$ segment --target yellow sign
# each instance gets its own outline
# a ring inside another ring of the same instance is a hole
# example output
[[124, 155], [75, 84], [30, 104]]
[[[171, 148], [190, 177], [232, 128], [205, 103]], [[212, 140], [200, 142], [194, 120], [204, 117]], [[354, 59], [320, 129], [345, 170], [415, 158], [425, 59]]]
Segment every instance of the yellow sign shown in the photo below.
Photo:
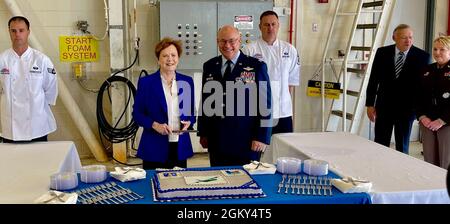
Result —
[[60, 61], [63, 62], [94, 62], [99, 60], [98, 42], [90, 36], [60, 36], [59, 39]]
[[[326, 82], [325, 83], [325, 96], [326, 98], [335, 99], [339, 99], [339, 97], [341, 92], [340, 87], [340, 83]], [[320, 97], [321, 95], [321, 81], [310, 80], [308, 81], [307, 94], [309, 96], [316, 97]]]

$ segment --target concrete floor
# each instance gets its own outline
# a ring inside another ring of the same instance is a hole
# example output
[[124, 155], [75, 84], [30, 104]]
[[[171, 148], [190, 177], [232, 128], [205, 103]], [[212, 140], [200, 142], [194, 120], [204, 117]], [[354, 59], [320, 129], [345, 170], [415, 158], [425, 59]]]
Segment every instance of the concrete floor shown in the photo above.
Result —
[[[194, 156], [189, 159], [188, 158], [187, 165], [189, 167], [208, 167], [210, 166], [208, 153], [195, 153]], [[83, 166], [96, 164], [97, 165], [102, 164], [100, 165], [105, 165], [109, 171], [113, 171], [115, 166], [124, 166], [112, 160], [111, 160], [107, 162], [101, 163], [95, 160], [95, 158], [83, 158], [82, 157], [81, 162]], [[411, 142], [410, 147], [410, 156], [423, 160], [423, 155], [421, 154], [422, 150], [422, 144], [419, 142]], [[138, 164], [142, 161], [138, 158], [128, 158], [128, 163], [133, 164]], [[395, 148], [395, 146], [391, 144], [391, 148]], [[142, 166], [138, 166], [136, 167], [140, 167]]]
[[[415, 158], [423, 160], [422, 148], [422, 144], [419, 142], [411, 142], [409, 151], [410, 149], [409, 155], [415, 157]], [[391, 148], [395, 148], [395, 146], [391, 146]]]
[[[187, 165], [189, 167], [208, 167], [210, 166], [209, 159], [209, 154], [207, 153], [195, 153], [194, 156], [189, 159], [188, 158]], [[81, 160], [82, 166], [93, 165], [104, 165], [107, 167], [108, 171], [113, 171], [115, 166], [125, 166], [127, 165], [121, 164], [113, 160], [110, 160], [106, 162], [99, 162], [94, 158], [81, 158]], [[142, 160], [138, 158], [129, 157], [127, 163], [130, 164], [138, 164], [142, 163]], [[134, 166], [137, 167], [143, 167], [141, 166]]]

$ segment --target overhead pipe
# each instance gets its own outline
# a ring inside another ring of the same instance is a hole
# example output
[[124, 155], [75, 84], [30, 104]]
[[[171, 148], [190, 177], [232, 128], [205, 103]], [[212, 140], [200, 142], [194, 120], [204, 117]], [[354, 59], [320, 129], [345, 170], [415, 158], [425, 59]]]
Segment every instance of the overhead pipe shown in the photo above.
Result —
[[[67, 87], [62, 79], [58, 77], [58, 88], [59, 96], [74, 122], [81, 134], [83, 138], [86, 142], [97, 161], [104, 162], [108, 160], [108, 158], [103, 148], [97, 139], [89, 126], [87, 121], [82, 115], [82, 113], [79, 107], [76, 103]], [[17, 4], [15, 0], [4, 0], [5, 3], [12, 15], [24, 15], [21, 11]], [[30, 44], [34, 48], [38, 50], [43, 51], [43, 47], [42, 46], [32, 31], [29, 36]]]
[[436, 0], [427, 0], [426, 9], [426, 17], [425, 36], [425, 41], [424, 45], [425, 49], [423, 49], [427, 52], [432, 52], [433, 48], [433, 44], [435, 27], [436, 4]]
[[[296, 19], [297, 19], [297, 10], [296, 10], [298, 6], [297, 4], [294, 4], [294, 0], [290, 0], [290, 12], [291, 12], [289, 20], [289, 43], [295, 46], [293, 47], [297, 47], [296, 46], [297, 41], [292, 40], [294, 36], [297, 37], [298, 28], [295, 28], [295, 36], [294, 33], [294, 14]], [[292, 101], [293, 107], [293, 114], [296, 114], [296, 109], [295, 105], [296, 99], [295, 93], [296, 93], [295, 88], [294, 88], [291, 94]], [[293, 116], [293, 124], [295, 128], [296, 117], [294, 116]], [[295, 25], [299, 21], [295, 20]], [[298, 50], [297, 49], [297, 53], [300, 54]], [[300, 60], [300, 59], [301, 58], [297, 59]], [[295, 41], [295, 45], [294, 43]]]
[[292, 44], [293, 42], [293, 26], [294, 4], [294, 0], [290, 0], [290, 13], [291, 11], [289, 22], [289, 43]]

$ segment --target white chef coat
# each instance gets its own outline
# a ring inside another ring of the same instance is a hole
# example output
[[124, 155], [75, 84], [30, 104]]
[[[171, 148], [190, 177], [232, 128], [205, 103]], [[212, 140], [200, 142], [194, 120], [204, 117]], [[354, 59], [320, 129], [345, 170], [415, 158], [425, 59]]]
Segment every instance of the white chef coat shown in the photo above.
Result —
[[9, 49], [0, 54], [0, 113], [2, 136], [8, 139], [18, 141], [25, 141], [44, 136], [56, 130], [56, 122], [49, 105], [55, 105], [58, 93], [57, 82], [57, 74], [51, 61], [45, 54], [29, 47], [20, 58], [13, 49]]
[[293, 109], [291, 96], [289, 92], [289, 86], [298, 86], [300, 82], [300, 65], [299, 56], [295, 47], [287, 42], [277, 39], [272, 46], [267, 44], [261, 37], [258, 40], [245, 46], [243, 52], [248, 55], [254, 57], [263, 61], [267, 64], [271, 87], [272, 94], [273, 116], [274, 119], [289, 117], [293, 115]]

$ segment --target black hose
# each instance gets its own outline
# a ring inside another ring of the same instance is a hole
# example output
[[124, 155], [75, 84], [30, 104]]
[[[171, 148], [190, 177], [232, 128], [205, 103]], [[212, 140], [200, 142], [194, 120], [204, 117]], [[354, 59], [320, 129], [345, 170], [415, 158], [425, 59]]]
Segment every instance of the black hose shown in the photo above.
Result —
[[[112, 143], [119, 143], [125, 141], [129, 139], [134, 139], [134, 138], [139, 127], [132, 117], [131, 122], [122, 128], [117, 128], [118, 125], [123, 118], [130, 103], [132, 96], [134, 100], [136, 89], [131, 81], [121, 76], [112, 76], [106, 80], [100, 88], [99, 93], [97, 99], [97, 119], [100, 135], [104, 137], [107, 140]], [[108, 87], [108, 94], [109, 92], [109, 88], [113, 82], [123, 82], [127, 85], [129, 90], [132, 94], [129, 95], [126, 105], [123, 112], [117, 122], [114, 126], [110, 125], [103, 112], [103, 98], [104, 92]]]
[[[121, 76], [117, 76], [117, 74], [121, 73], [131, 68], [136, 62], [140, 51], [136, 51], [136, 55], [133, 63], [129, 66], [116, 72], [103, 83], [99, 90], [97, 98], [97, 104], [96, 113], [99, 131], [99, 135], [103, 146], [106, 148], [103, 142], [103, 138], [107, 139], [110, 143], [119, 143], [131, 139], [134, 141], [138, 128], [139, 128], [132, 117], [129, 124], [122, 128], [117, 128], [124, 116], [131, 101], [131, 96], [134, 99], [136, 93], [136, 89], [132, 83], [126, 78]], [[111, 102], [110, 88], [113, 82], [124, 82], [127, 86], [130, 93], [128, 99], [123, 112], [114, 126], [110, 125], [104, 114], [103, 109], [103, 96], [105, 91], [107, 90], [109, 101]]]

